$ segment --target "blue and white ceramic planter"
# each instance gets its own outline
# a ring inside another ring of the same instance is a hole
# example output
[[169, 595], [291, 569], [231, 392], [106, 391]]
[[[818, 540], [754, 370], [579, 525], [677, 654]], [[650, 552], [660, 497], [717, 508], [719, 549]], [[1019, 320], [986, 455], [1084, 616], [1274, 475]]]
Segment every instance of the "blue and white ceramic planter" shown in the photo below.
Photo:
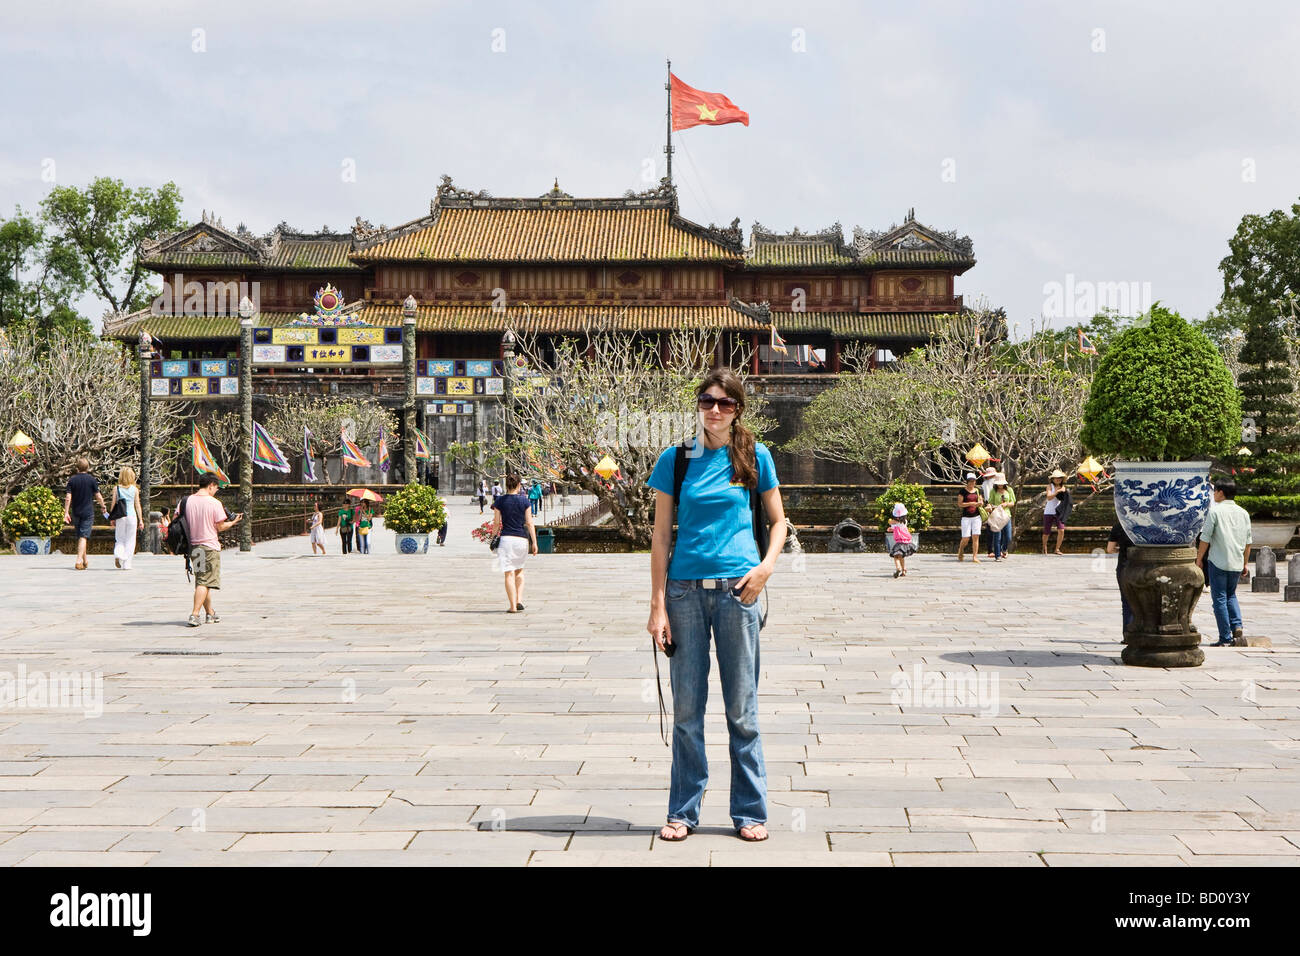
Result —
[[20, 555], [46, 555], [50, 554], [51, 537], [19, 537], [15, 543], [15, 554]]
[[397, 533], [395, 537], [396, 543], [396, 549], [399, 554], [418, 554], [427, 553], [428, 549], [429, 533]]
[[1136, 544], [1152, 546], [1188, 546], [1194, 543], [1201, 529], [1212, 500], [1212, 487], [1208, 477], [1210, 461], [1159, 462], [1117, 461], [1115, 465], [1115, 508], [1120, 524]]

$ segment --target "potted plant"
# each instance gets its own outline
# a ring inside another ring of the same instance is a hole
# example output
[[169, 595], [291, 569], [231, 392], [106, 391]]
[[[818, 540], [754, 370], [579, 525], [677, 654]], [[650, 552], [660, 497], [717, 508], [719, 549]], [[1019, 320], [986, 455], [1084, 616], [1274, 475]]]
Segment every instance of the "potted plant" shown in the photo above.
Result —
[[63, 527], [63, 507], [51, 490], [47, 486], [39, 485], [25, 489], [11, 500], [0, 515], [6, 534], [15, 543], [15, 553], [21, 555], [41, 555], [49, 553], [51, 539], [59, 534]]
[[429, 533], [442, 526], [446, 519], [444, 503], [438, 494], [429, 486], [411, 483], [388, 497], [383, 515], [385, 527], [396, 533], [396, 551], [401, 554], [427, 553]]
[[[908, 510], [906, 522], [908, 529], [912, 532], [914, 541], [919, 548], [919, 532], [926, 530], [930, 527], [933, 514], [933, 505], [928, 499], [922, 486], [896, 479], [874, 500], [877, 529], [883, 534], [887, 532], [889, 527], [889, 519], [895, 504], [901, 502]], [[886, 533], [886, 548], [890, 542]]]
[[1241, 418], [1240, 397], [1221, 355], [1206, 336], [1177, 314], [1156, 304], [1144, 322], [1125, 331], [1111, 345], [1095, 375], [1085, 409], [1081, 441], [1092, 453], [1115, 458], [1114, 493], [1117, 518], [1135, 544], [1120, 584], [1136, 616], [1125, 636], [1124, 662], [1149, 666], [1195, 666], [1203, 661], [1199, 635], [1189, 618], [1204, 586], [1203, 574], [1195, 565], [1194, 544], [1211, 502], [1210, 459], [1229, 450], [1238, 436]]

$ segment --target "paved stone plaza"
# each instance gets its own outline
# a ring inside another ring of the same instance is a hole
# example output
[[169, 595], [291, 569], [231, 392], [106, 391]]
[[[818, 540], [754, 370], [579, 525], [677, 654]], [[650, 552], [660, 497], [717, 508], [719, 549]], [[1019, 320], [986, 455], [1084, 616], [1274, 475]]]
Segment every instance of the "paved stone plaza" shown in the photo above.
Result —
[[[748, 864], [951, 865], [1296, 865], [1300, 858], [1300, 608], [1276, 596], [1241, 593], [1247, 634], [1271, 637], [1274, 648], [1208, 648], [1205, 666], [1174, 672], [1121, 666], [1113, 558], [1024, 556], [978, 566], [923, 552], [898, 581], [883, 555], [787, 555], [771, 584], [760, 693], [773, 838], [753, 846], [735, 838], [727, 814], [728, 748], [715, 672], [708, 724], [712, 781], [701, 828], [680, 845], [654, 839], [666, 810], [669, 754], [660, 739], [646, 620], [648, 555], [540, 556], [529, 560], [525, 614], [506, 616], [500, 576], [467, 531], [482, 519], [459, 499], [448, 546], [419, 557], [399, 557], [381, 529], [370, 556], [309, 553], [306, 537], [259, 545], [252, 554], [224, 553], [219, 625], [185, 628], [191, 596], [178, 558], [143, 556], [127, 574], [99, 555], [88, 572], [74, 572], [71, 557], [0, 558], [5, 615], [0, 625], [0, 671], [102, 673], [103, 716], [14, 702], [0, 711], [0, 865], [744, 865]], [[1214, 633], [1207, 592], [1194, 617], [1204, 636]]]

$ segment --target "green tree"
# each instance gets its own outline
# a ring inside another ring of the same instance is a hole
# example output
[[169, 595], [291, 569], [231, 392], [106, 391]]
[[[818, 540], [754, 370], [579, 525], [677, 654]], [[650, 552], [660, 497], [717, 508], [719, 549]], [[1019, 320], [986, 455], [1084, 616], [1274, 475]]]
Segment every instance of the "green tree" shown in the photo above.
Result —
[[84, 189], [56, 186], [42, 202], [43, 220], [53, 232], [52, 241], [73, 251], [85, 272], [90, 288], [115, 312], [131, 312], [147, 307], [155, 293], [146, 283], [147, 272], [140, 263], [138, 248], [145, 239], [183, 228], [180, 213], [181, 196], [174, 183], [169, 182], [156, 190], [145, 187], [132, 189], [120, 180], [100, 176]]
[[43, 224], [17, 208], [12, 219], [0, 219], [0, 329], [29, 325], [45, 336], [55, 329], [65, 332], [91, 334], [91, 324], [76, 312], [72, 302], [84, 291], [86, 278], [77, 254], [67, 244], [49, 237]]
[[[1282, 210], [1274, 210], [1266, 215], [1248, 214], [1242, 218], [1235, 234], [1229, 241], [1229, 254], [1219, 263], [1224, 279], [1224, 297], [1240, 303], [1251, 321], [1273, 323], [1281, 304], [1300, 294], [1300, 203], [1292, 205], [1290, 214]], [[1296, 319], [1287, 318], [1287, 324], [1296, 332]]]

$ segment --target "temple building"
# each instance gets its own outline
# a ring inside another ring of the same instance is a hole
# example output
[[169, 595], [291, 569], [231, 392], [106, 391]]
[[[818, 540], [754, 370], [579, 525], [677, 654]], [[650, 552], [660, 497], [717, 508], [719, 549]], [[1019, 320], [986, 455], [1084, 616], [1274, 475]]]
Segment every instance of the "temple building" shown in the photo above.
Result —
[[[782, 424], [773, 441], [787, 440], [800, 405], [835, 379], [844, 349], [856, 344], [885, 359], [921, 345], [963, 304], [954, 280], [975, 264], [971, 240], [917, 223], [913, 213], [886, 231], [855, 230], [850, 244], [838, 223], [817, 233], [774, 233], [755, 223], [746, 246], [738, 218], [728, 226], [702, 226], [679, 215], [675, 189], [670, 184], [617, 198], [576, 199], [556, 186], [537, 198], [501, 198], [457, 188], [444, 176], [426, 215], [390, 229], [358, 219], [350, 232], [299, 232], [282, 223], [262, 237], [206, 214], [193, 226], [142, 245], [142, 262], [162, 278], [165, 293], [154, 308], [106, 322], [104, 336], [134, 343], [144, 330], [156, 342], [154, 396], [219, 400], [231, 391], [239, 355], [239, 301], [246, 293], [256, 305], [252, 362], [255, 399], [289, 392], [369, 396], [400, 406], [404, 389], [399, 357], [405, 303], [414, 302], [421, 421], [440, 451], [450, 441], [469, 439], [493, 417], [505, 330], [536, 333], [542, 340], [581, 334], [594, 325], [657, 341], [665, 350], [667, 333], [684, 328], [720, 332], [719, 356], [738, 343], [751, 348], [751, 373]], [[777, 466], [794, 481], [856, 480], [856, 469], [824, 462], [795, 462], [778, 452]], [[342, 332], [303, 333], [290, 324], [313, 310], [376, 329], [369, 337]], [[449, 473], [443, 461], [444, 491], [467, 492], [474, 476]]]

